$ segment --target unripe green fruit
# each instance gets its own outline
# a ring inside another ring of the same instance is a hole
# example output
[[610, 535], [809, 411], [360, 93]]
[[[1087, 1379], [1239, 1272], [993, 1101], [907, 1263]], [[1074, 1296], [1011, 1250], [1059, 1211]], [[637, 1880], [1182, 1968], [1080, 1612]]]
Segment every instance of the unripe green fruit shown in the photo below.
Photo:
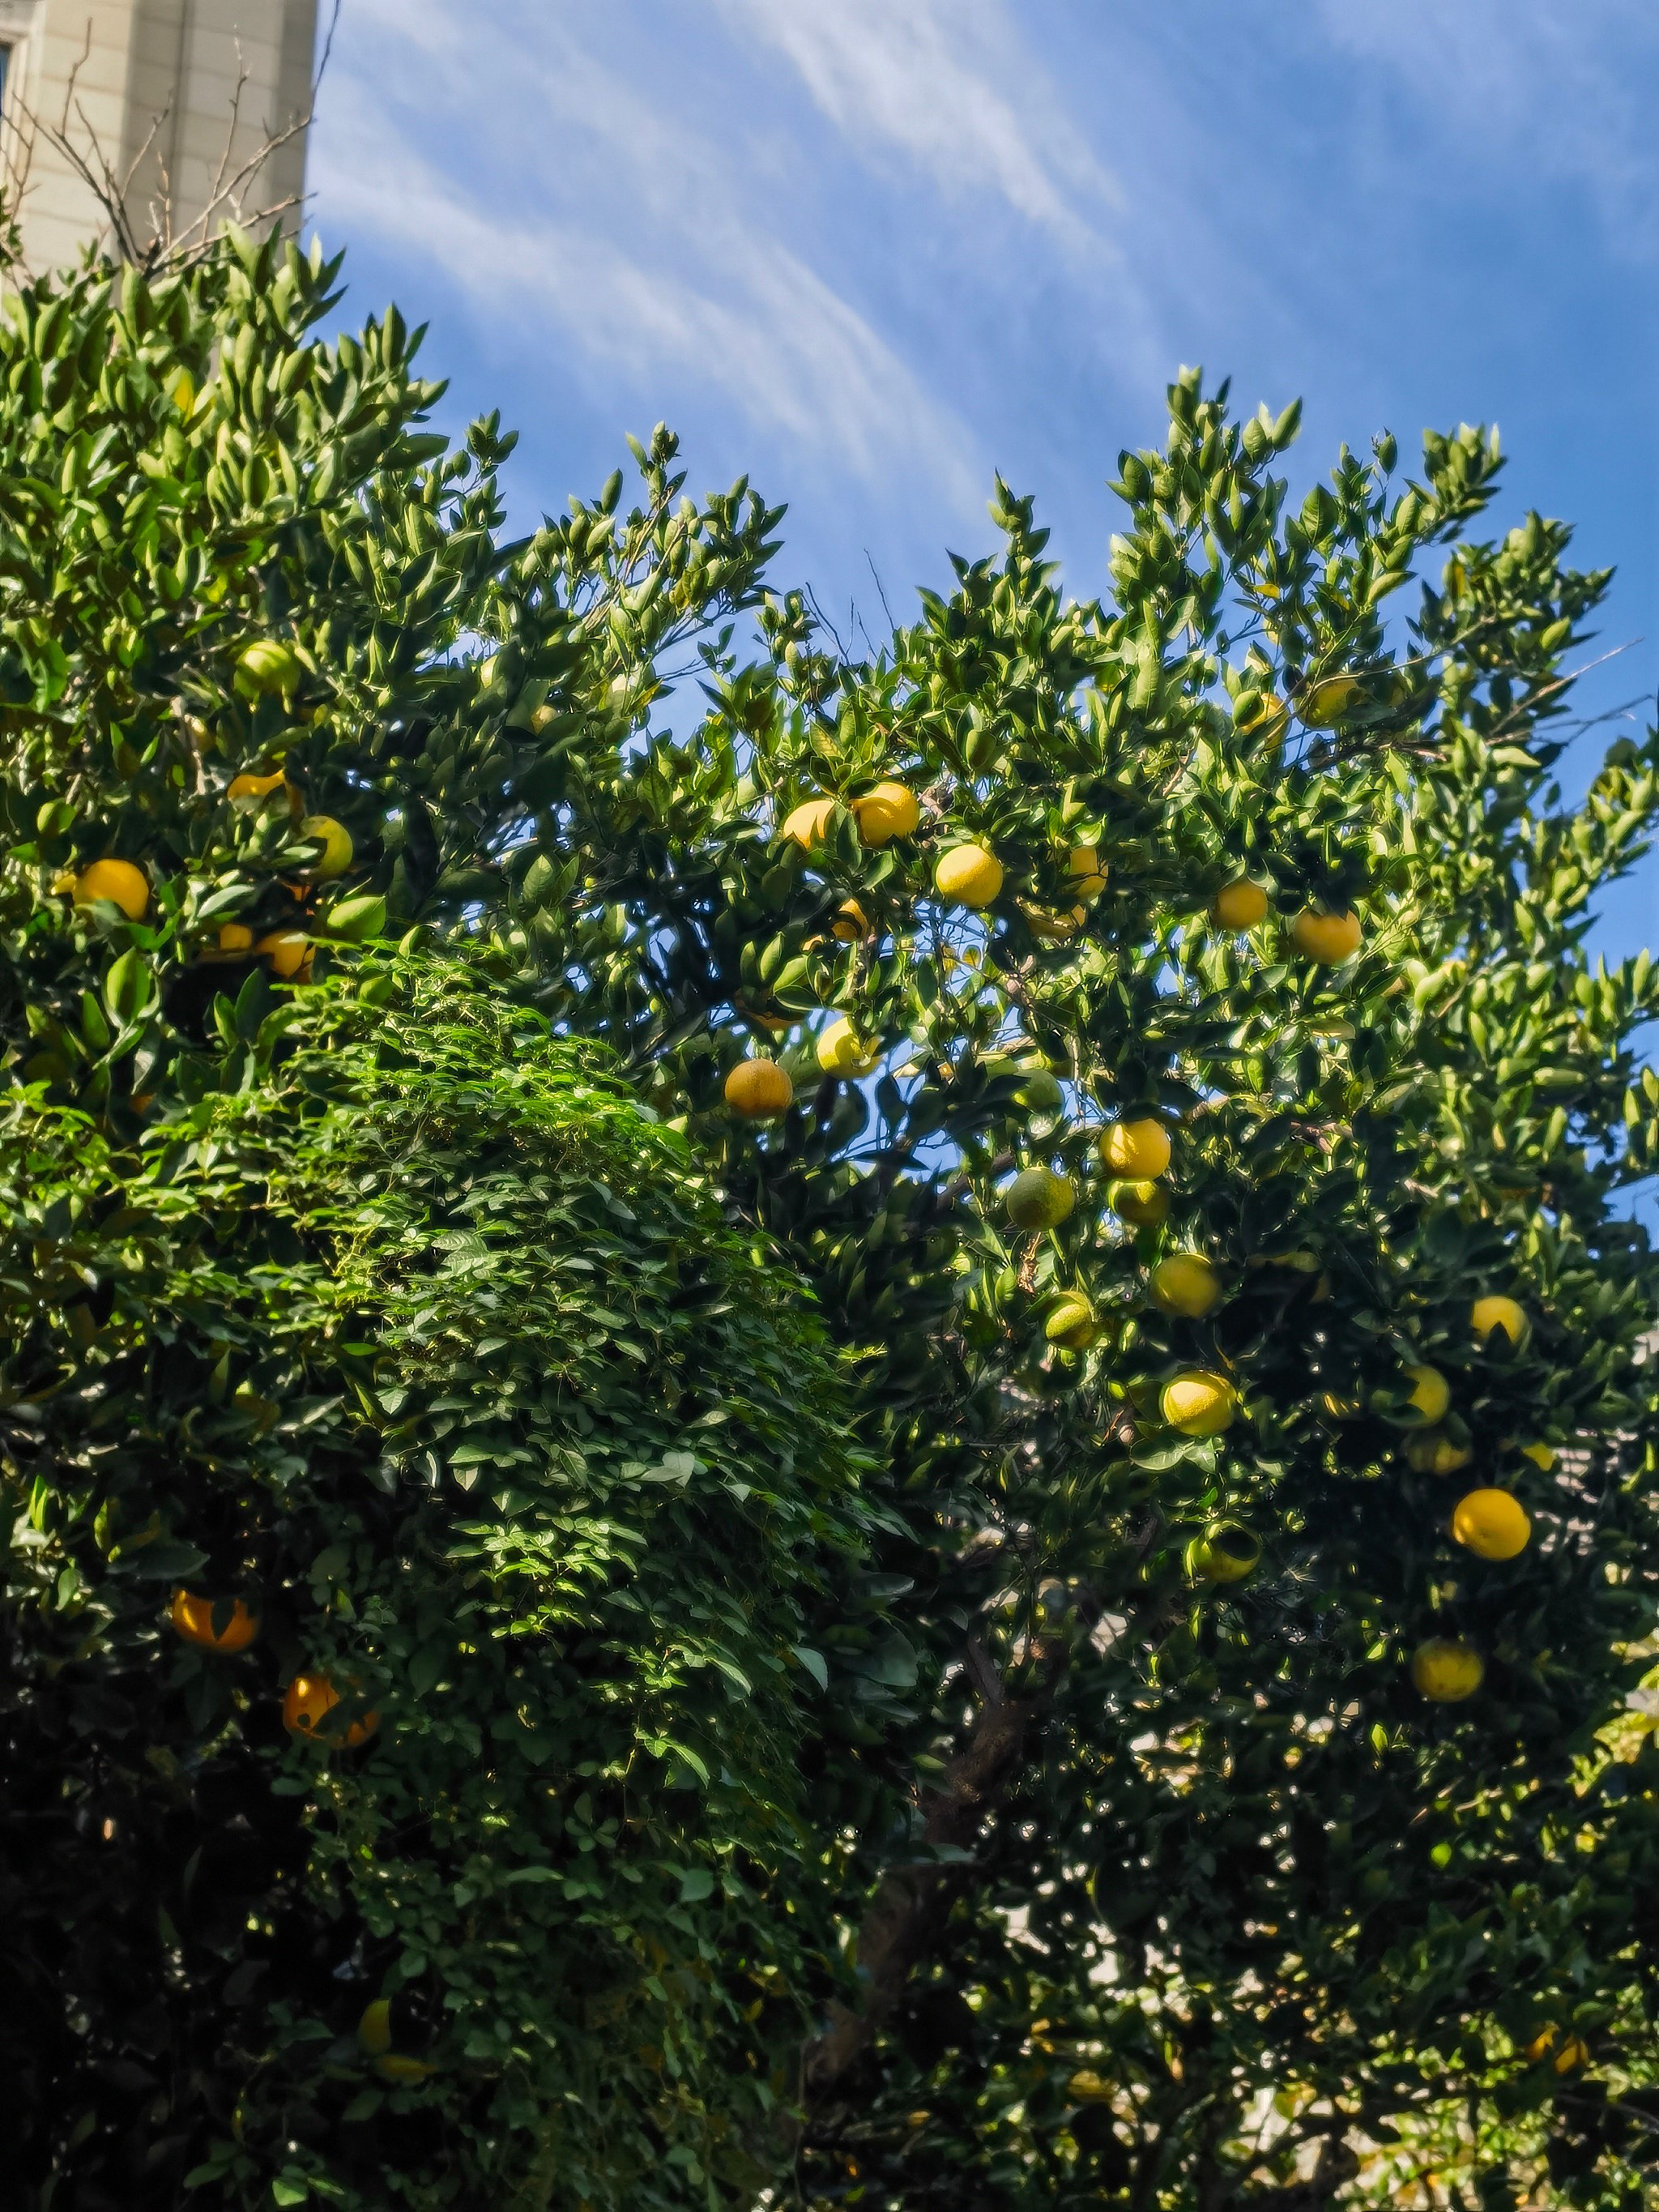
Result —
[[1069, 1292], [1061, 1296], [1049, 1310], [1043, 1323], [1046, 1340], [1063, 1348], [1078, 1351], [1086, 1350], [1097, 1341], [1101, 1333], [1101, 1321], [1089, 1300], [1079, 1292]]
[[236, 667], [243, 688], [258, 696], [288, 692], [295, 687], [301, 672], [301, 664], [291, 648], [276, 640], [255, 640], [242, 651]]
[[1124, 1221], [1134, 1226], [1155, 1226], [1166, 1218], [1170, 1206], [1168, 1191], [1159, 1183], [1151, 1180], [1115, 1182], [1108, 1187], [1107, 1206]]
[[1007, 1188], [1005, 1201], [1009, 1218], [1016, 1228], [1025, 1231], [1054, 1228], [1070, 1214], [1075, 1202], [1075, 1189], [1068, 1178], [1042, 1167], [1033, 1167], [1022, 1171]]

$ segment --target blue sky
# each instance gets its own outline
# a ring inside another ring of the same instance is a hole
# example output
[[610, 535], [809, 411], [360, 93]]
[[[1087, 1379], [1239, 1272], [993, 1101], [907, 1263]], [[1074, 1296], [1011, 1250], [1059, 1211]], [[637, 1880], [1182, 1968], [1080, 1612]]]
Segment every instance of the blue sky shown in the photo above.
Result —
[[[1581, 561], [1620, 570], [1598, 652], [1641, 638], [1589, 679], [1598, 711], [1653, 690], [1659, 667], [1659, 11], [1651, 0], [345, 0], [312, 147], [314, 222], [328, 246], [345, 245], [355, 314], [395, 298], [412, 320], [430, 320], [427, 366], [453, 380], [446, 423], [495, 406], [523, 437], [510, 478], [520, 521], [600, 483], [635, 433], [664, 417], [680, 431], [694, 489], [747, 475], [790, 508], [779, 580], [809, 580], [842, 626], [851, 600], [877, 629], [873, 568], [902, 618], [914, 584], [942, 580], [945, 548], [974, 555], [994, 542], [984, 507], [994, 469], [1036, 495], [1073, 588], [1102, 587], [1117, 449], [1161, 435], [1163, 386], [1181, 362], [1231, 375], [1239, 402], [1306, 400], [1294, 472], [1310, 476], [1386, 426], [1409, 453], [1423, 426], [1496, 419], [1512, 459], [1506, 505], [1574, 519]], [[1659, 871], [1652, 866], [1605, 916], [1609, 950], [1650, 939]]]

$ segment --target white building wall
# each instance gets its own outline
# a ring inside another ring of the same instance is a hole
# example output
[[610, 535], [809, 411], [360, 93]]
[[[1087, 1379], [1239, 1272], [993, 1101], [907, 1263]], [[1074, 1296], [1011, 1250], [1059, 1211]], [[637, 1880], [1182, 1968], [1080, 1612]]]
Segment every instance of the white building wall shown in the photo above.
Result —
[[[167, 230], [176, 238], [210, 213], [214, 226], [236, 213], [229, 187], [246, 217], [302, 194], [305, 152], [302, 128], [247, 176], [240, 175], [269, 142], [305, 119], [310, 101], [318, 0], [0, 0], [0, 40], [9, 46], [3, 140], [12, 204], [19, 211], [26, 265], [33, 272], [73, 259], [88, 241], [111, 244], [111, 227], [97, 198], [46, 131], [61, 131], [94, 169], [112, 171], [125, 188], [129, 224], [141, 245]], [[284, 219], [297, 225], [297, 204]]]

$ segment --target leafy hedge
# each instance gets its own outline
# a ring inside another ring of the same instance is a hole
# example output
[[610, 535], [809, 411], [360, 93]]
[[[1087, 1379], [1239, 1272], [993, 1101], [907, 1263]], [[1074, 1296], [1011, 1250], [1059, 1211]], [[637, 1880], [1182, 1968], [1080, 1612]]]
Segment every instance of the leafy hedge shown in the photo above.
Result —
[[[635, 2207], [705, 2201], [705, 2166], [738, 2188], [781, 2088], [756, 2054], [768, 1991], [801, 1984], [811, 1877], [795, 1869], [790, 1915], [768, 1910], [776, 1872], [798, 1857], [796, 1751], [828, 1666], [806, 1641], [805, 1612], [863, 1540], [838, 1376], [794, 1293], [727, 1231], [684, 1146], [475, 961], [374, 958], [301, 994], [250, 980], [189, 1100], [134, 1146], [35, 1087], [9, 1096], [0, 1129], [4, 1485], [19, 1526], [8, 1555], [0, 1784], [0, 2068], [22, 2108], [13, 2169], [58, 2207], [172, 2203], [191, 2179], [216, 2203], [444, 2205], [573, 2200]], [[167, 1622], [175, 1586], [255, 1612], [261, 1633], [236, 1657], [190, 1646]], [[283, 1686], [322, 1672], [343, 1693], [321, 1741], [284, 1731]], [[380, 1720], [362, 1748], [342, 1748], [338, 1729], [372, 1710]]]

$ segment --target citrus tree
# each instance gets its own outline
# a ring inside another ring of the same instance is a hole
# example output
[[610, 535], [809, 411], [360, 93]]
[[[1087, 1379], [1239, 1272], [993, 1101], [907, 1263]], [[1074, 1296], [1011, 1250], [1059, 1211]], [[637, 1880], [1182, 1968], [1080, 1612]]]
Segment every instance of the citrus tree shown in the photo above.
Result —
[[[614, 1765], [570, 1845], [640, 1907], [601, 1916], [619, 1991], [573, 1993], [562, 2040], [526, 1996], [502, 2004], [549, 2041], [546, 2071], [501, 2045], [470, 1919], [432, 1812], [398, 1831], [410, 1896], [448, 1883], [460, 1936], [441, 1954], [386, 1919], [360, 1958], [318, 1937], [334, 2008], [293, 1996], [215, 2082], [257, 2085], [179, 2179], [246, 2203], [350, 2191], [466, 2203], [481, 2174], [526, 2201], [816, 2205], [1636, 2204], [1659, 2126], [1651, 2025], [1655, 1759], [1630, 1693], [1654, 1625], [1652, 1389], [1641, 1356], [1656, 1288], [1630, 1200], [1659, 1143], [1659, 1080], [1638, 1064], [1658, 989], [1647, 959], [1593, 968], [1583, 948], [1596, 890], [1639, 860], [1656, 804], [1654, 742], [1621, 739], [1582, 800], [1560, 792], [1573, 654], [1608, 580], [1567, 567], [1567, 532], [1534, 516], [1489, 543], [1478, 534], [1499, 469], [1476, 431], [1429, 441], [1414, 477], [1381, 439], [1293, 507], [1278, 461], [1296, 411], [1238, 423], [1195, 374], [1172, 387], [1163, 450], [1125, 456], [1107, 599], [1061, 592], [1029, 504], [998, 486], [1003, 544], [855, 664], [811, 628], [802, 599], [765, 594], [776, 517], [743, 485], [695, 506], [670, 435], [636, 448], [638, 502], [615, 479], [522, 539], [503, 538], [497, 475], [509, 443], [493, 422], [453, 455], [418, 429], [431, 397], [394, 315], [356, 340], [321, 343], [334, 271], [236, 240], [156, 278], [95, 270], [22, 295], [1, 338], [7, 592], [0, 647], [8, 709], [4, 1017], [19, 1119], [12, 1281], [42, 1241], [32, 1207], [68, 1206], [65, 1146], [141, 1182], [215, 1173], [221, 1124], [251, 1143], [267, 1095], [296, 1116], [319, 1054], [378, 1067], [441, 1034], [441, 1001], [486, 1005], [478, 1059], [556, 1065], [560, 1035], [605, 1046], [666, 1127], [705, 1165], [750, 1255], [732, 1295], [809, 1287], [856, 1386], [841, 1425], [856, 1444], [828, 1523], [776, 1523], [757, 1463], [792, 1447], [771, 1420], [738, 1468], [765, 1569], [755, 1633], [780, 1668], [750, 1779], [688, 1765], [696, 1802], [635, 1847]], [[74, 1441], [82, 1398], [125, 1422], [137, 1372], [64, 1288], [18, 1388], [7, 1477], [40, 1524], [19, 1534], [8, 1624], [21, 1747], [8, 1772], [46, 1780], [36, 1716], [84, 1685], [88, 1770], [103, 1771], [108, 1669], [132, 1698], [161, 1678], [129, 1655], [246, 1632], [222, 1579], [125, 1593], [114, 1659], [76, 1605], [130, 1538]], [[328, 1759], [234, 1753], [309, 1838], [380, 1759], [421, 1765], [401, 1536], [378, 1523], [353, 1554], [374, 1634], [259, 1644]], [[383, 1186], [323, 1386], [260, 1370], [255, 1423], [357, 1388], [353, 1362], [403, 1359], [406, 1225]], [[174, 2091], [61, 2010], [53, 2158], [71, 2178], [111, 2172], [111, 2136], [84, 2084], [163, 2142]], [[429, 1525], [472, 1527], [480, 1477], [503, 1458], [499, 1415], [425, 1401], [474, 1440], [435, 1455]], [[292, 1219], [309, 1265], [360, 1250], [320, 1184], [302, 1206], [254, 1153], [260, 1206]], [[144, 2018], [192, 1940], [177, 1891], [116, 2003]], [[326, 2130], [379, 2124], [378, 2059], [416, 2069], [395, 2087], [411, 2157]], [[520, 1792], [478, 1814], [495, 1865], [544, 1847]], [[205, 1542], [240, 1462], [163, 1515], [167, 1541]], [[727, 1917], [659, 1944], [664, 1869]], [[206, 1759], [213, 1707], [168, 1709], [169, 1755]], [[803, 1424], [828, 1470], [832, 1385], [802, 1369]], [[205, 2044], [252, 1984], [208, 1978], [195, 2016]], [[352, 1469], [379, 1466], [402, 1401], [364, 1412]], [[283, 2100], [296, 2044], [318, 2079], [311, 2136]], [[619, 1650], [571, 1686], [601, 1734]], [[336, 1844], [295, 1845], [282, 1878], [326, 1885]], [[129, 1911], [154, 1901], [155, 1850], [121, 1858]], [[461, 1562], [422, 1555], [408, 1594], [453, 1592]], [[366, 1068], [343, 1126], [391, 1111]], [[538, 1510], [492, 1491], [499, 1544]], [[531, 1232], [516, 1197], [501, 1216], [501, 1265]], [[182, 1278], [167, 1258], [144, 1310], [172, 1312]], [[283, 1556], [293, 1580], [321, 1528], [297, 1523]], [[775, 1726], [796, 1732], [787, 1776], [767, 1765]]]

